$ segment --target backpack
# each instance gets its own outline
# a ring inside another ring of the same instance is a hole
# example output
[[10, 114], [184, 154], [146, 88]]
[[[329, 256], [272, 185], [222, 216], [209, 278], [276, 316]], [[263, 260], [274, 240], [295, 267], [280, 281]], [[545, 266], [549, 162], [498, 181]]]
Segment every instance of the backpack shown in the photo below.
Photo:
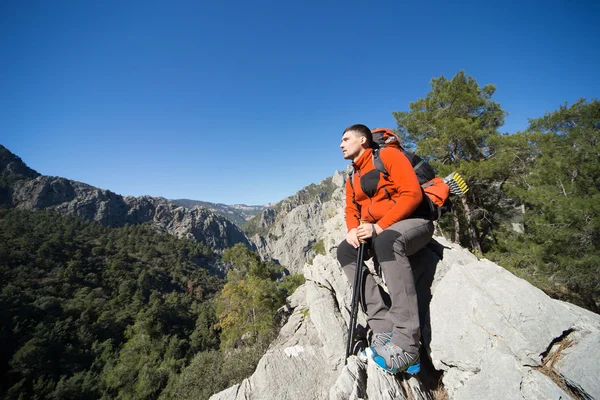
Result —
[[[390, 147], [399, 149], [408, 159], [411, 163], [416, 174], [424, 194], [423, 199], [427, 203], [429, 211], [429, 218], [433, 221], [438, 219], [447, 212], [451, 211], [452, 205], [450, 198], [450, 194], [463, 194], [467, 192], [468, 188], [458, 173], [454, 172], [445, 178], [436, 177], [435, 170], [424, 160], [416, 154], [406, 151], [401, 145], [398, 136], [393, 132], [386, 128], [377, 128], [372, 130], [373, 141], [372, 154], [372, 160], [376, 169], [387, 179], [389, 175], [379, 155], [380, 149], [384, 147]], [[354, 175], [352, 174], [350, 185], [353, 186], [354, 179]]]

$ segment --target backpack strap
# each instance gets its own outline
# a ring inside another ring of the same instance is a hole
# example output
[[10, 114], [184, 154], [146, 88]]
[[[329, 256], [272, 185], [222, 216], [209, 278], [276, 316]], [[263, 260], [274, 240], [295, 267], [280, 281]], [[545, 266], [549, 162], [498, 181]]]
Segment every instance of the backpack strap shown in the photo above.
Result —
[[421, 160], [418, 164], [413, 167], [414, 171], [417, 171], [425, 162], [425, 160], [421, 159]]
[[[389, 175], [380, 156], [379, 151], [380, 153], [380, 148], [378, 147], [372, 149], [372, 160], [376, 169], [382, 173], [387, 180]], [[415, 172], [426, 162], [422, 158], [421, 161], [416, 164], [413, 168]], [[410, 161], [411, 157], [409, 157], [406, 151], [403, 148], [399, 148], [402, 152]]]
[[374, 164], [375, 168], [383, 174], [386, 179], [390, 176], [389, 175], [381, 159], [379, 152], [380, 152], [380, 148], [378, 147], [372, 149], [372, 161]]
[[[349, 177], [348, 177], [351, 188], [354, 190], [354, 178], [355, 174], [353, 169], [352, 169], [349, 174]], [[356, 207], [359, 213], [360, 213], [360, 206], [356, 200], [354, 195], [352, 201]]]

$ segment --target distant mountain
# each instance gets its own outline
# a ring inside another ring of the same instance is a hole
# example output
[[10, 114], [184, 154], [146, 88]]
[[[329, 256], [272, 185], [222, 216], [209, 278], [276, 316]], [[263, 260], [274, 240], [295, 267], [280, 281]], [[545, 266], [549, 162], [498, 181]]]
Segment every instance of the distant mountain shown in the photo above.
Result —
[[0, 205], [6, 205], [20, 209], [34, 210], [39, 209], [52, 209], [66, 215], [74, 215], [109, 226], [115, 227], [145, 223], [151, 223], [157, 231], [170, 233], [180, 238], [191, 238], [215, 250], [222, 250], [240, 242], [252, 247], [248, 239], [238, 226], [229, 220], [205, 208], [188, 209], [177, 205], [163, 198], [123, 196], [79, 182], [59, 177], [44, 176], [26, 166], [22, 160], [0, 144]]
[[184, 199], [177, 199], [175, 200], [169, 200], [174, 204], [191, 209], [197, 206], [205, 208], [228, 219], [232, 222], [241, 227], [244, 224], [250, 219], [270, 207], [269, 205], [258, 205], [250, 206], [242, 204], [228, 205], [220, 203], [214, 203], [196, 200]]
[[30, 168], [23, 162], [21, 158], [15, 155], [2, 145], [0, 145], [0, 175], [4, 177], [11, 176], [21, 178], [35, 178], [41, 175], [38, 172]]

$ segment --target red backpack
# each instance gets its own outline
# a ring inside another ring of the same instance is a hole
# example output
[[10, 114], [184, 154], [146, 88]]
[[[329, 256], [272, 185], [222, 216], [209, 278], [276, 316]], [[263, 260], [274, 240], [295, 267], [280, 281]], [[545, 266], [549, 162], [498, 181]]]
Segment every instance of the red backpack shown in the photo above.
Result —
[[[430, 212], [429, 216], [431, 220], [437, 220], [443, 215], [451, 210], [452, 204], [450, 198], [450, 194], [463, 194], [467, 192], [468, 188], [464, 181], [456, 171], [445, 178], [436, 177], [434, 169], [427, 162], [417, 155], [407, 151], [403, 148], [397, 135], [389, 129], [385, 128], [374, 128], [372, 132], [373, 139], [372, 160], [376, 168], [387, 179], [389, 175], [380, 157], [379, 153], [381, 148], [386, 147], [396, 148], [404, 154], [411, 163], [416, 174], [424, 194], [423, 198], [428, 204]], [[353, 175], [350, 182], [353, 186], [354, 177]]]

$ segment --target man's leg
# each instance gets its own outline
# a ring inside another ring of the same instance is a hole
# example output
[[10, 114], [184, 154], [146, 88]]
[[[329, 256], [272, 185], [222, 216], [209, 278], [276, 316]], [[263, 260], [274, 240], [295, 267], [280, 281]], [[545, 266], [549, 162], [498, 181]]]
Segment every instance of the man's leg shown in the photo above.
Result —
[[374, 239], [374, 249], [382, 269], [384, 277], [391, 299], [391, 306], [386, 316], [389, 322], [393, 335], [391, 342], [415, 357], [418, 353], [420, 336], [418, 305], [413, 273], [408, 257], [427, 245], [433, 234], [433, 224], [430, 220], [416, 218], [404, 220], [396, 223], [389, 227]]
[[[392, 326], [387, 315], [388, 308], [385, 304], [380, 291], [379, 287], [370, 273], [367, 273], [365, 278], [364, 287], [364, 297], [368, 322], [369, 325], [374, 332], [380, 332], [391, 331]], [[353, 284], [358, 250], [352, 246], [344, 239], [337, 248], [337, 257], [351, 285]]]

